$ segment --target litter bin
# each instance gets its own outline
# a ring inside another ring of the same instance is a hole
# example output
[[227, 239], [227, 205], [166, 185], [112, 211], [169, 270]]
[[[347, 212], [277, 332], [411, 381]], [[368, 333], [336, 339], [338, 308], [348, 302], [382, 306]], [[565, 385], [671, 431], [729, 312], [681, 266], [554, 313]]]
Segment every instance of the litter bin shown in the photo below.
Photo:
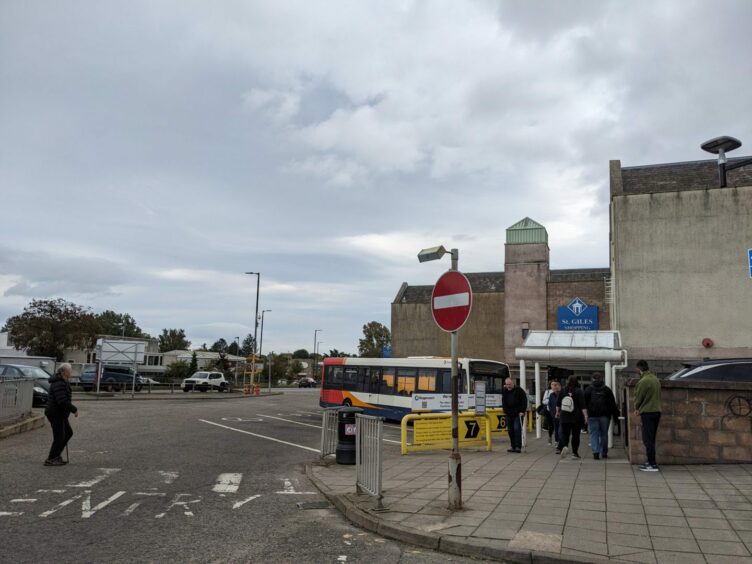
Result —
[[338, 439], [336, 451], [335, 450], [337, 464], [347, 464], [352, 465], [356, 464], [356, 413], [362, 413], [362, 409], [355, 407], [343, 407], [338, 410]]

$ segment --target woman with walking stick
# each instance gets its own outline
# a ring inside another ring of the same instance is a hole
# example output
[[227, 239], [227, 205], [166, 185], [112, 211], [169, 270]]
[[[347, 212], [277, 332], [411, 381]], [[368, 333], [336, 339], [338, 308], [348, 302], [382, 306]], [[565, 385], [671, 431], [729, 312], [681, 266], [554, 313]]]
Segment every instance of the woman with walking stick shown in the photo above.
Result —
[[45, 414], [50, 423], [53, 434], [53, 442], [47, 459], [44, 463], [45, 466], [59, 466], [68, 463], [62, 459], [61, 454], [73, 434], [68, 418], [71, 413], [78, 418], [78, 410], [72, 402], [72, 390], [68, 382], [72, 372], [71, 364], [63, 363], [49, 380], [49, 394]]

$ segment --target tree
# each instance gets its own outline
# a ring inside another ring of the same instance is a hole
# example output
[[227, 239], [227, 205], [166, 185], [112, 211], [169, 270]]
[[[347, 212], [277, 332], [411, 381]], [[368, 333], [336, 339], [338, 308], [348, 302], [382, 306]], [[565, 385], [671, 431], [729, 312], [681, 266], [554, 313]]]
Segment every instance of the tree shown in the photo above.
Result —
[[239, 356], [239, 354], [238, 354], [240, 350], [237, 342], [233, 341], [228, 345], [226, 351], [230, 354], [235, 356]]
[[328, 354], [329, 355], [325, 354], [324, 357], [335, 357], [333, 358], [342, 357], [350, 357], [351, 355], [347, 353], [339, 351], [336, 349], [330, 349]]
[[148, 339], [151, 336], [141, 330], [136, 323], [135, 319], [127, 313], [121, 314], [115, 312], [111, 310], [106, 310], [95, 316], [100, 324], [100, 333], [104, 335], [140, 338]]
[[166, 352], [174, 350], [189, 350], [191, 343], [186, 338], [185, 331], [182, 329], [163, 329], [162, 334], [158, 337], [159, 343], [159, 348], [160, 352]]
[[306, 359], [311, 358], [311, 357], [306, 349], [299, 349], [295, 351], [294, 351], [292, 355], [293, 360], [294, 359]]
[[364, 338], [359, 340], [359, 353], [361, 357], [383, 357], [383, 347], [391, 345], [391, 338], [389, 329], [385, 326], [375, 321], [371, 321], [363, 326], [363, 330]]
[[198, 371], [198, 366], [197, 355], [195, 351], [193, 351], [189, 367], [189, 371], [191, 375]]
[[254, 339], [253, 334], [249, 333], [243, 341], [240, 351], [241, 355], [246, 356], [251, 356], [253, 352], [254, 346]]
[[213, 352], [221, 352], [226, 350], [228, 345], [227, 344], [226, 340], [223, 338], [221, 338], [215, 342], [211, 347], [210, 350]]
[[63, 360], [65, 348], [93, 349], [100, 325], [89, 309], [59, 298], [51, 300], [33, 300], [27, 305], [22, 314], [9, 318], [5, 326], [9, 334], [9, 339], [16, 349], [26, 349], [30, 355], [54, 357], [58, 361]]
[[190, 365], [184, 361], [181, 360], [174, 362], [168, 366], [164, 373], [165, 378], [170, 382], [178, 382], [190, 376], [195, 371], [191, 371]]
[[302, 363], [299, 360], [295, 359], [289, 364], [288, 373], [290, 377], [294, 378], [298, 376], [298, 374], [302, 371], [303, 367]]
[[289, 373], [289, 358], [285, 355], [279, 355], [269, 354], [268, 361], [272, 363], [272, 381], [275, 382], [279, 380], [287, 378]]

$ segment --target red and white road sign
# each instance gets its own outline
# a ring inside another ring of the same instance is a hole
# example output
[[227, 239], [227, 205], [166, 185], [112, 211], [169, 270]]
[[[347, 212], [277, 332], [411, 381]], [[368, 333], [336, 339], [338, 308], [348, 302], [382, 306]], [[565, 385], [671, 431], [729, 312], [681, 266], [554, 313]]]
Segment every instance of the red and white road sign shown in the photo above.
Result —
[[471, 310], [472, 302], [472, 292], [470, 284], [466, 277], [461, 272], [449, 270], [439, 278], [434, 287], [431, 306], [434, 320], [443, 331], [452, 332], [459, 330], [465, 323]]

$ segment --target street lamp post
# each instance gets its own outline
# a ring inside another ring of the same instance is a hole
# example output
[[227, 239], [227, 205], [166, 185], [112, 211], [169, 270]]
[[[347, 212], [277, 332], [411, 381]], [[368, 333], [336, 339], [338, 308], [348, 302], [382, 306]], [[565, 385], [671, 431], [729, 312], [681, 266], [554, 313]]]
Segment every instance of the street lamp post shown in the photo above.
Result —
[[[457, 331], [451, 331], [451, 414], [452, 448], [449, 459], [448, 488], [448, 501], [449, 509], [462, 509], [461, 483], [461, 457], [459, 449], [458, 412], [459, 379], [458, 374], [458, 338]], [[419, 262], [438, 260], [448, 251], [442, 246], [422, 250], [418, 255]], [[451, 249], [451, 271], [458, 271], [458, 249]]]
[[[240, 338], [238, 335], [235, 339], [237, 344], [236, 353], [236, 357], [238, 357], [242, 356], [240, 354]], [[239, 362], [236, 358], [235, 365], [236, 363], [235, 372], [235, 386], [237, 386], [238, 380], [238, 376]]]
[[[317, 345], [315, 352], [315, 357], [314, 357], [316, 360], [317, 361], [319, 355], [320, 347], [320, 346], [323, 342], [324, 341], [319, 341], [318, 340]], [[316, 379], [316, 377], [314, 374], [313, 378]]]
[[[272, 310], [268, 309], [270, 310], [262, 310], [261, 315], [261, 330], [260, 335], [259, 354], [259, 358], [262, 354], [263, 339], [264, 321], [264, 314], [267, 312], [271, 312]], [[271, 391], [271, 382], [269, 382], [269, 391]]]
[[318, 331], [319, 332], [323, 332], [324, 331], [320, 329], [316, 329], [314, 332], [314, 345], [312, 357], [313, 362], [312, 369], [311, 377], [315, 379], [315, 374], [317, 362], [316, 361], [317, 336]]
[[257, 276], [256, 301], [255, 307], [254, 326], [254, 339], [252, 353], [251, 384], [252, 384], [255, 376], [257, 343], [257, 337], [259, 321], [258, 309], [259, 305], [260, 277], [260, 272], [246, 272], [245, 274]]

